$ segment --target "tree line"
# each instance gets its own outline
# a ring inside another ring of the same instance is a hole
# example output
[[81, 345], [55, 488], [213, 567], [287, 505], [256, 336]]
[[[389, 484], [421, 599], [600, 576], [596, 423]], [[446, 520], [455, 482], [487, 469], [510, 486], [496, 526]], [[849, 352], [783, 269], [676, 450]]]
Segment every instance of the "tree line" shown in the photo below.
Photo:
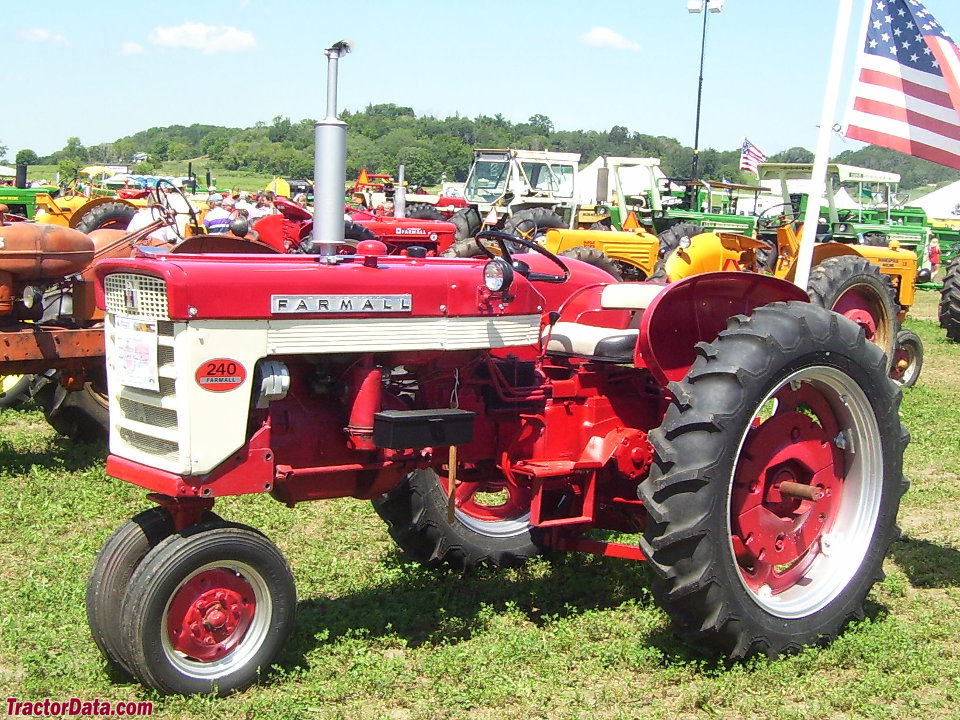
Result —
[[[618, 125], [607, 131], [585, 130], [556, 130], [548, 116], [537, 114], [524, 123], [509, 122], [500, 114], [473, 118], [417, 116], [412, 108], [393, 104], [371, 104], [361, 111], [344, 110], [340, 117], [348, 124], [347, 178], [355, 177], [362, 169], [395, 175], [402, 163], [407, 180], [437, 186], [443, 180], [464, 182], [472, 160], [472, 149], [510, 147], [580, 153], [585, 164], [600, 155], [660, 158], [663, 171], [670, 177], [689, 177], [694, 150], [671, 137], [647, 135]], [[91, 163], [131, 163], [135, 153], [148, 152], [149, 158], [135, 167], [141, 172], [154, 172], [166, 161], [184, 161], [203, 157], [220, 168], [298, 178], [313, 177], [314, 119], [293, 120], [277, 115], [270, 123], [260, 122], [246, 129], [206, 125], [155, 127], [115, 141], [86, 147], [75, 137], [69, 138], [64, 148], [42, 158], [27, 148], [16, 154], [16, 162], [56, 164], [64, 177], [74, 175], [79, 168]], [[960, 179], [958, 171], [878, 147], [869, 146], [860, 150], [842, 152], [833, 161], [901, 173], [901, 187], [908, 189]], [[756, 177], [739, 169], [740, 148], [729, 150], [701, 149], [698, 172], [706, 179], [754, 184]], [[799, 146], [769, 156], [770, 162], [813, 162], [813, 152]], [[0, 144], [0, 159], [4, 159], [7, 149]]]

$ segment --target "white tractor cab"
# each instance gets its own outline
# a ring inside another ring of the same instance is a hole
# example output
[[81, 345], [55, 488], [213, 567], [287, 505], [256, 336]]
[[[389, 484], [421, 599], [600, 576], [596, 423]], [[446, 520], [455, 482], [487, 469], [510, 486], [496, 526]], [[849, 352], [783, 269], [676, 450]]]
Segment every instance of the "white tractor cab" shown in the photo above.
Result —
[[[842, 164], [828, 164], [825, 198], [821, 199], [821, 217], [817, 232], [818, 240], [885, 246], [895, 240], [903, 249], [916, 250], [924, 246], [928, 233], [927, 217], [921, 208], [905, 206], [910, 195], [898, 191], [899, 174]], [[771, 221], [780, 218], [801, 221], [808, 201], [813, 165], [804, 163], [762, 163], [758, 166], [759, 182], [780, 195], [780, 202], [765, 209], [761, 217]]]
[[469, 206], [458, 212], [451, 219], [458, 227], [458, 239], [466, 239], [482, 229], [500, 229], [516, 234], [519, 227], [523, 235], [537, 235], [551, 227], [570, 227], [576, 217], [576, 190], [580, 153], [508, 149], [475, 149], [473, 162], [462, 194]]

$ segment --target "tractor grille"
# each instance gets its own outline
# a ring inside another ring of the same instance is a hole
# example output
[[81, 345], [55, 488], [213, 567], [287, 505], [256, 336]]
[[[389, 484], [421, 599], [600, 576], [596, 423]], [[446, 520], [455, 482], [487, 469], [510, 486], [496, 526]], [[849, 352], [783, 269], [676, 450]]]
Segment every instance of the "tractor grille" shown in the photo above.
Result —
[[147, 276], [125, 273], [115, 273], [106, 276], [105, 281], [106, 308], [107, 312], [129, 316], [168, 320], [167, 308], [166, 285], [162, 279]]
[[114, 440], [118, 439], [126, 447], [113, 449], [121, 454], [141, 461], [160, 460], [164, 466], [176, 466], [180, 460], [179, 428], [177, 406], [174, 340], [178, 328], [176, 324], [168, 319], [166, 289], [164, 280], [136, 274], [117, 273], [106, 276], [104, 284], [107, 312], [157, 321], [157, 368], [160, 390], [154, 391], [125, 386], [118, 382], [111, 382], [111, 422], [115, 429]]

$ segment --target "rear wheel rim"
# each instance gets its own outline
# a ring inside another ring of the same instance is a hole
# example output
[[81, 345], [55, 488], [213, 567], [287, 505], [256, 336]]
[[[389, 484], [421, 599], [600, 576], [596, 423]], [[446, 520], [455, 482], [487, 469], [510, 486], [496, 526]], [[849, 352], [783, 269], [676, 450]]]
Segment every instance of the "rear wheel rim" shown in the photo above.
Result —
[[[519, 486], [509, 484], [506, 480], [486, 480], [477, 482], [467, 481], [457, 481], [455, 493], [455, 514], [460, 523], [477, 534], [492, 537], [513, 537], [528, 532], [530, 528], [530, 493]], [[449, 482], [447, 476], [441, 476], [440, 481], [445, 493], [449, 494]]]
[[[805, 617], [825, 607], [853, 581], [869, 549], [879, 515], [882, 492], [882, 454], [876, 422], [868, 399], [853, 379], [833, 367], [806, 367], [784, 380], [758, 404], [758, 412], [741, 442], [732, 479], [729, 501], [730, 550], [742, 587], [756, 604], [772, 615], [785, 618]], [[816, 490], [791, 489], [789, 494], [780, 492], [784, 480]], [[802, 498], [797, 492], [816, 494], [815, 498]], [[760, 416], [760, 409], [771, 412], [769, 417]]]

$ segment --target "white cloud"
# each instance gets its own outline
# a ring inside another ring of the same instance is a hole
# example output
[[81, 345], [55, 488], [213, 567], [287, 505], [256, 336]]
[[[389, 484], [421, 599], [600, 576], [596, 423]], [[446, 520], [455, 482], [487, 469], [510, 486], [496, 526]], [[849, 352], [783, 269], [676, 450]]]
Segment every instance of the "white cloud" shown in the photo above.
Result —
[[638, 51], [642, 48], [638, 43], [628, 40], [621, 34], [607, 27], [595, 27], [579, 37], [580, 42], [588, 46], [608, 48], [634, 51]]
[[126, 55], [134, 55], [143, 54], [144, 50], [142, 46], [135, 42], [123, 42], [121, 46], [121, 54]]
[[19, 36], [23, 39], [29, 42], [50, 43], [66, 46], [69, 44], [61, 33], [54, 33], [49, 30], [42, 28], [32, 28], [20, 31]]
[[252, 49], [257, 44], [251, 32], [228, 26], [213, 26], [200, 23], [187, 22], [177, 27], [159, 27], [152, 29], [148, 39], [156, 45], [197, 50], [205, 54], [214, 54], [230, 52], [242, 52]]

